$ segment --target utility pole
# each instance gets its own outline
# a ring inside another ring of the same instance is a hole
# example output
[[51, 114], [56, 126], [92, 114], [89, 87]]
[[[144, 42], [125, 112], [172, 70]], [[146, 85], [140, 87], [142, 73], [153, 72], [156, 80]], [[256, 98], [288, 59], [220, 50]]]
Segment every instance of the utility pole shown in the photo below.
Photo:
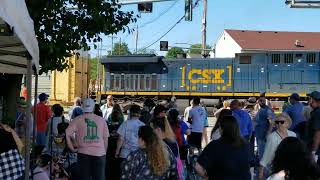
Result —
[[[113, 55], [114, 39], [115, 39], [119, 38], [117, 37], [112, 34], [112, 35], [107, 37], [111, 38], [111, 48], [110, 55]], [[101, 48], [102, 50], [102, 47]]]
[[207, 0], [203, 0], [203, 11], [202, 26], [202, 50], [203, 48], [202, 52], [202, 56], [205, 57], [206, 57], [206, 37], [207, 21]]
[[135, 43], [135, 54], [139, 53], [138, 52], [138, 46], [139, 32], [138, 25], [136, 26], [136, 30]]

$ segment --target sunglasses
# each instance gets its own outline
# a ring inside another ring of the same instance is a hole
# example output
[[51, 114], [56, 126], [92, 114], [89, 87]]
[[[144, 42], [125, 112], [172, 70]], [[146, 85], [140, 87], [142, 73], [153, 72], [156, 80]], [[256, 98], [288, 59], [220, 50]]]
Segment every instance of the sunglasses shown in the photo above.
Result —
[[275, 121], [276, 124], [284, 124], [286, 122], [284, 121]]

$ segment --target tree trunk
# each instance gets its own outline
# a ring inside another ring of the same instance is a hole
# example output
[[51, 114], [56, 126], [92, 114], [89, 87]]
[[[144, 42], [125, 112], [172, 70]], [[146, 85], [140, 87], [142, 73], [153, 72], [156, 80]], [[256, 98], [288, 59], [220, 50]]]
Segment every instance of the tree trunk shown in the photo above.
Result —
[[0, 77], [0, 82], [1, 86], [0, 91], [0, 106], [2, 106], [2, 111], [0, 115], [0, 118], [1, 122], [7, 123], [12, 126], [14, 125], [14, 122], [16, 118], [17, 105], [18, 99], [19, 101], [21, 87], [22, 77], [24, 76], [17, 74], [1, 74]]

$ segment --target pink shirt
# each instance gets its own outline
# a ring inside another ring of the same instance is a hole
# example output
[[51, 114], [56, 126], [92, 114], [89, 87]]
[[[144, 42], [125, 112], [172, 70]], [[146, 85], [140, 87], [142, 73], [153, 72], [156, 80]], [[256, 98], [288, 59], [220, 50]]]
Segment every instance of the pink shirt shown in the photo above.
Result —
[[78, 151], [79, 153], [93, 156], [102, 156], [106, 155], [106, 148], [104, 143], [108, 140], [109, 134], [108, 128], [105, 119], [94, 114], [85, 114], [80, 116], [79, 116], [72, 121], [69, 125], [66, 131], [66, 135], [69, 136], [73, 136], [73, 134], [75, 134], [76, 140], [76, 142], [78, 146]]

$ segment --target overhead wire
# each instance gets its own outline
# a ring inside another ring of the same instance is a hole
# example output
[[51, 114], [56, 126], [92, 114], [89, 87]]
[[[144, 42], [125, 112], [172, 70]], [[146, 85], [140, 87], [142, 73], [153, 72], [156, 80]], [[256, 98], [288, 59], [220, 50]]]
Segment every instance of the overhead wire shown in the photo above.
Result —
[[[151, 20], [148, 21], [139, 26], [138, 24], [139, 30], [140, 28], [144, 28], [144, 27], [155, 22], [164, 15], [168, 12], [176, 5], [179, 0], [175, 0], [168, 8], [163, 11], [156, 17]], [[131, 33], [128, 32], [126, 36], [125, 35], [124, 40], [126, 40]]]
[[[185, 19], [185, 15], [183, 15], [173, 26], [169, 28], [169, 30], [165, 32], [162, 36], [152, 43], [147, 46], [141, 49], [144, 50], [150, 47], [156, 43], [160, 40], [165, 36], [179, 24], [183, 19], [184, 17]], [[200, 1], [201, 0], [197, 0], [194, 4], [192, 8], [193, 9], [198, 6], [198, 5]]]

